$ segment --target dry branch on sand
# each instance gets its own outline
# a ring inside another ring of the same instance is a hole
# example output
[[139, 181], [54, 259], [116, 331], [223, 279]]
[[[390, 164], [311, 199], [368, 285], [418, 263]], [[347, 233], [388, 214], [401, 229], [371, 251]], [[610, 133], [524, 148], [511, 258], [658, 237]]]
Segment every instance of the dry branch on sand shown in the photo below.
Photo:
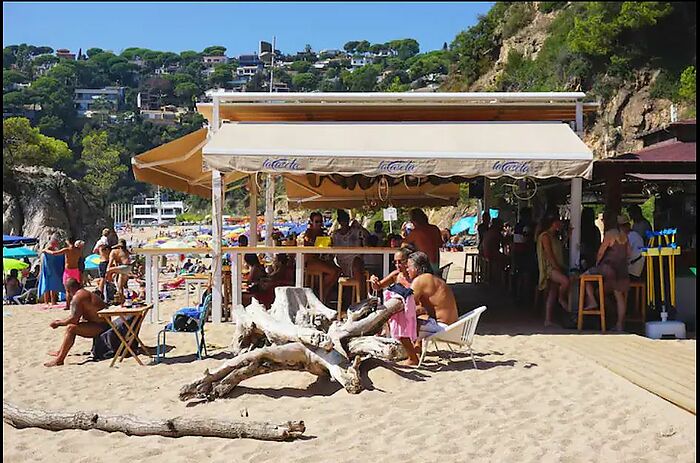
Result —
[[304, 421], [289, 422], [279, 425], [262, 422], [231, 421], [215, 419], [178, 417], [169, 419], [145, 419], [130, 415], [107, 415], [94, 412], [53, 412], [39, 409], [23, 408], [3, 401], [3, 421], [18, 429], [34, 427], [55, 431], [72, 429], [87, 430], [96, 429], [108, 432], [121, 432], [127, 435], [143, 436], [154, 435], [169, 437], [198, 436], [232, 438], [249, 438], [262, 440], [281, 441], [296, 439], [305, 432]]
[[371, 298], [350, 308], [346, 321], [335, 320], [336, 312], [324, 306], [308, 288], [280, 287], [276, 291], [275, 303], [268, 312], [255, 300], [247, 307], [238, 306], [233, 311], [236, 328], [230, 349], [233, 357], [211, 371], [207, 369], [202, 377], [181, 387], [180, 400], [201, 399], [211, 400], [227, 396], [242, 380], [275, 371], [288, 370], [306, 371], [318, 376], [330, 377], [351, 393], [359, 393], [363, 388], [358, 367], [363, 360], [370, 357], [392, 361], [406, 359], [406, 352], [398, 341], [375, 336], [394, 313], [404, 309], [400, 300], [392, 299], [382, 306], [376, 298]]

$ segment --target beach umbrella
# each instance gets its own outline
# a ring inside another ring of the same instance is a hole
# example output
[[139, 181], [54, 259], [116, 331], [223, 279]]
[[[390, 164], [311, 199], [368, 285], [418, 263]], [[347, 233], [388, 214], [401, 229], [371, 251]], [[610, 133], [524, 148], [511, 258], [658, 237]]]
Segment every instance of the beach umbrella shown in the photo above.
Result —
[[35, 257], [37, 257], [37, 252], [29, 248], [23, 246], [21, 247], [9, 248], [3, 247], [3, 257], [12, 258]]
[[465, 231], [470, 234], [475, 234], [476, 221], [477, 217], [475, 216], [471, 216], [469, 217], [465, 217], [456, 222], [451, 228], [449, 232], [453, 235], [456, 235]]
[[26, 269], [29, 265], [24, 262], [14, 259], [7, 258], [3, 258], [3, 273], [9, 273], [12, 269], [21, 270]]
[[10, 245], [31, 244], [35, 244], [39, 241], [35, 238], [21, 236], [5, 235], [3, 233], [3, 245]]
[[100, 258], [101, 257], [97, 254], [91, 254], [85, 258], [85, 269], [88, 270], [94, 270], [99, 268]]

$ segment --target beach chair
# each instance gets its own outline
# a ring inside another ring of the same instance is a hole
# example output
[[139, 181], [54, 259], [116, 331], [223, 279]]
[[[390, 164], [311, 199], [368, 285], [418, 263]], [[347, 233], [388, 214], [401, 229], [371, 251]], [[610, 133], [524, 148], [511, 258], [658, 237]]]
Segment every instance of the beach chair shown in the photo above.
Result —
[[448, 277], [450, 268], [452, 264], [453, 263], [449, 263], [439, 268], [438, 272], [438, 276], [446, 282]]
[[[204, 327], [211, 310], [211, 304], [212, 298], [210, 293], [198, 307], [198, 317], [196, 330], [190, 331], [180, 331], [175, 329], [174, 323], [170, 323], [162, 330], [158, 334], [157, 340], [156, 363], [160, 363], [161, 357], [165, 359], [165, 345], [167, 332], [176, 333], [182, 333], [186, 334], [193, 333], [195, 336], [197, 348], [197, 357], [200, 361], [203, 357], [201, 352], [204, 352], [204, 356], [209, 356], [206, 349], [205, 334]], [[162, 343], [161, 341], [162, 334]]]
[[473, 362], [475, 369], [478, 369], [473, 354], [471, 346], [480, 316], [486, 310], [486, 306], [482, 306], [469, 312], [461, 317], [455, 322], [447, 327], [444, 331], [437, 333], [423, 339], [422, 344], [422, 351], [418, 367], [421, 365], [431, 342], [437, 350], [437, 342], [445, 343], [453, 353], [452, 344], [461, 347], [466, 346]]

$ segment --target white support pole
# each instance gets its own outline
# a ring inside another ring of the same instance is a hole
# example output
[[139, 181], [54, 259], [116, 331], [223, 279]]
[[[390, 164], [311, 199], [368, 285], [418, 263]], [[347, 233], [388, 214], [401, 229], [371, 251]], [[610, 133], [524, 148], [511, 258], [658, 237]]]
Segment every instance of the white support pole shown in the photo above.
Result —
[[265, 231], [266, 229], [265, 246], [273, 246], [272, 238], [272, 234], [274, 227], [274, 194], [275, 182], [273, 174], [268, 174], [268, 179], [266, 189], [266, 194], [265, 199], [266, 203], [265, 216]]
[[[145, 274], [146, 284], [146, 304], [153, 304], [153, 289], [152, 266], [152, 262], [153, 256], [150, 254], [145, 254], [145, 268], [146, 276]], [[151, 315], [149, 317], [149, 321], [153, 323], [153, 317], [152, 315], [153, 311], [151, 311]]]
[[[571, 180], [570, 205], [570, 224], [571, 230], [569, 248], [569, 268], [578, 268], [580, 263], [581, 218], [582, 210], [582, 178], [577, 177]], [[580, 139], [583, 137], [583, 105], [581, 101], [576, 101], [575, 130]]]
[[583, 123], [583, 104], [580, 100], [576, 102], [575, 124], [576, 128], [575, 130], [579, 138], [583, 138], [583, 130], [584, 132]]
[[222, 224], [222, 216], [223, 212], [222, 205], [222, 178], [221, 173], [217, 170], [213, 168], [212, 173], [212, 268], [213, 281], [212, 288], [212, 322], [221, 324], [223, 311], [222, 310], [222, 234], [223, 229]]
[[159, 312], [159, 278], [160, 256], [152, 256], [151, 264], [152, 268], [151, 276], [152, 280], [152, 288], [153, 294], [152, 299], [153, 309], [152, 307], [150, 318], [152, 323], [156, 323], [160, 321]]
[[569, 248], [569, 269], [579, 268], [580, 254], [581, 226], [582, 202], [582, 179], [579, 177], [571, 179], [570, 220], [570, 226], [571, 230]]
[[232, 309], [242, 303], [241, 274], [242, 265], [241, 258], [241, 254], [236, 251], [231, 251], [231, 299]]
[[257, 186], [255, 178], [255, 175], [249, 175], [249, 191], [250, 195], [249, 214], [250, 229], [249, 238], [249, 246], [253, 247], [257, 247]]
[[304, 287], [303, 273], [304, 267], [304, 254], [300, 252], [295, 253], [296, 257], [295, 261], [295, 287]]

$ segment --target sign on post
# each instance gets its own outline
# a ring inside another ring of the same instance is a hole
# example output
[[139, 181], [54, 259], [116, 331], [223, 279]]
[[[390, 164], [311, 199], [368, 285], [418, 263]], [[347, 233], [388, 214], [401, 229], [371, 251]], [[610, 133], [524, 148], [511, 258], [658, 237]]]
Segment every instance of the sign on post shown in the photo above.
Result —
[[393, 207], [391, 207], [383, 209], [383, 217], [384, 221], [389, 221], [390, 225], [390, 233], [393, 233], [393, 226], [392, 221], [398, 219], [397, 209]]
[[388, 221], [397, 220], [398, 216], [397, 213], [397, 209], [392, 207], [387, 208], [383, 209], [383, 215], [384, 221]]

